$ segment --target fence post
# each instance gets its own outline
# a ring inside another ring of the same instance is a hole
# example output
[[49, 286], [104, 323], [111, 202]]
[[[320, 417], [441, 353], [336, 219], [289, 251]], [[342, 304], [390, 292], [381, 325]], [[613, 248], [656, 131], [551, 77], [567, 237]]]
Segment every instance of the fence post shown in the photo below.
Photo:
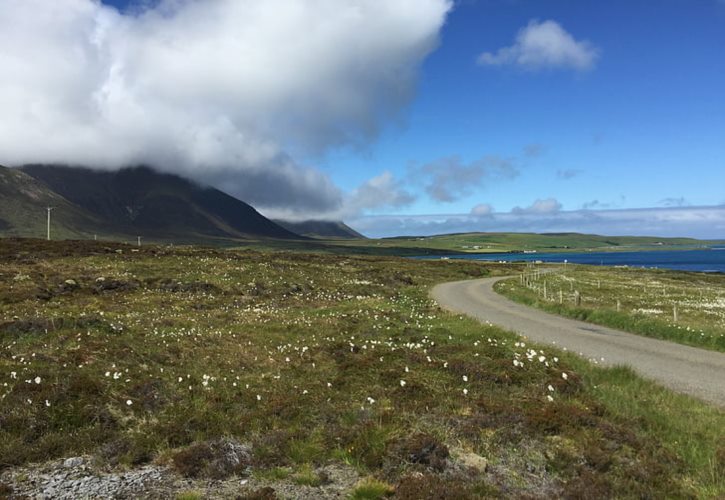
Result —
[[575, 291], [574, 294], [574, 298], [575, 306], [577, 306], [577, 307], [581, 305], [581, 293], [580, 295], [579, 291]]

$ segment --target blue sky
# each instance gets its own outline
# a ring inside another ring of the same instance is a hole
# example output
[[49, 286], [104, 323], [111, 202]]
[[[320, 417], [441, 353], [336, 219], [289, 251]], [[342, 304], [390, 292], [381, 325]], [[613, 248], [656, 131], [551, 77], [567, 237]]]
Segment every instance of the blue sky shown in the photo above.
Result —
[[342, 219], [371, 236], [475, 230], [583, 231], [614, 234], [690, 235], [725, 239], [725, 0], [392, 0], [383, 2], [356, 0], [280, 0], [276, 2], [219, 0], [56, 0], [50, 10], [45, 0], [0, 4], [0, 17], [10, 20], [0, 35], [8, 68], [0, 77], [0, 103], [10, 119], [0, 124], [0, 164], [61, 161], [111, 169], [139, 161], [219, 187], [273, 217]]
[[[447, 19], [439, 49], [425, 62], [418, 95], [402, 128], [391, 126], [365, 156], [342, 151], [324, 163], [341, 186], [355, 186], [370, 169], [387, 168], [404, 177], [408, 163], [422, 164], [455, 154], [470, 162], [488, 154], [514, 159], [520, 173], [515, 179], [487, 183], [451, 203], [438, 203], [423, 196], [407, 213], [467, 213], [476, 203], [490, 203], [498, 211], [531, 204], [535, 199], [556, 198], [564, 209], [575, 210], [597, 202], [600, 208], [643, 208], [676, 204], [715, 205], [725, 201], [725, 4], [712, 1], [490, 1], [459, 4]], [[513, 67], [483, 67], [476, 64], [477, 54], [512, 44], [515, 34], [532, 19], [554, 20], [577, 39], [588, 39], [601, 53], [593, 68], [584, 72], [560, 67], [535, 71]], [[522, 150], [531, 144], [540, 146], [539, 154], [528, 158]]]

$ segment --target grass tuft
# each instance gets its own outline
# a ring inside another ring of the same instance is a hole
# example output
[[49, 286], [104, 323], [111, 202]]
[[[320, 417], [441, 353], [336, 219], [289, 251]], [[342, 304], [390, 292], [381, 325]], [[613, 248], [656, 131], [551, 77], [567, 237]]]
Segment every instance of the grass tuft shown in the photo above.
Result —
[[349, 496], [350, 500], [378, 500], [392, 496], [395, 492], [395, 488], [386, 482], [373, 478], [366, 478], [357, 483]]

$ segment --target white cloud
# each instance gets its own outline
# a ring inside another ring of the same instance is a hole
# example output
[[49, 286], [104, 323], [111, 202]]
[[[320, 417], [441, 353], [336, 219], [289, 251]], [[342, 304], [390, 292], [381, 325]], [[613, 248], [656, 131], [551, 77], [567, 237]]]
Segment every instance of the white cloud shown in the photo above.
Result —
[[529, 206], [524, 208], [519, 207], [515, 207], [510, 211], [515, 214], [549, 214], [559, 212], [563, 205], [554, 198], [548, 198], [546, 199], [538, 199]]
[[532, 19], [528, 25], [520, 30], [513, 45], [501, 48], [495, 52], [485, 52], [479, 55], [477, 60], [479, 64], [496, 66], [507, 65], [514, 65], [529, 69], [558, 68], [572, 68], [578, 70], [588, 70], [593, 68], [599, 56], [599, 50], [586, 40], [578, 41], [555, 21], [549, 20], [541, 22]]
[[[318, 216], [313, 214], [312, 218], [321, 218], [329, 220], [339, 220], [357, 216], [362, 213], [379, 211], [386, 209], [396, 209], [408, 206], [415, 201], [415, 197], [402, 187], [402, 183], [396, 179], [391, 172], [386, 171], [366, 181], [348, 194], [335, 210], [320, 211]], [[310, 214], [299, 213], [296, 209], [283, 208], [263, 211], [267, 217], [291, 220], [300, 220], [310, 218]], [[318, 191], [325, 192], [318, 186]]]
[[[211, 183], [222, 182], [232, 194], [259, 199], [260, 209], [285, 207], [309, 211], [340, 210], [343, 195], [320, 170], [300, 166], [299, 158], [311, 158], [333, 147], [363, 144], [374, 138], [381, 124], [396, 118], [412, 99], [420, 63], [437, 46], [439, 31], [452, 4], [450, 0], [394, 0], [382, 2], [359, 0], [207, 0], [161, 0], [155, 6], [125, 15], [94, 0], [1, 0], [0, 9], [0, 163], [61, 162], [108, 169], [141, 162]], [[274, 196], [278, 185], [262, 185], [266, 179], [276, 179], [288, 197]], [[323, 207], [314, 198], [316, 185], [322, 189]]]
[[480, 187], [487, 183], [505, 179], [511, 179], [520, 175], [515, 159], [502, 157], [495, 155], [488, 155], [474, 161], [467, 163], [458, 155], [453, 155], [435, 160], [420, 167], [413, 168], [410, 176], [413, 183], [423, 182], [426, 193], [434, 200], [440, 202], [452, 202], [470, 194], [475, 188]]
[[382, 174], [369, 180], [352, 192], [345, 207], [346, 211], [350, 214], [358, 213], [368, 209], [398, 208], [410, 205], [416, 199], [401, 186], [400, 182], [396, 181], [392, 173], [386, 171]]
[[482, 203], [474, 206], [471, 210], [471, 215], [475, 217], [486, 217], [490, 216], [494, 213], [494, 209], [492, 205], [484, 203]]

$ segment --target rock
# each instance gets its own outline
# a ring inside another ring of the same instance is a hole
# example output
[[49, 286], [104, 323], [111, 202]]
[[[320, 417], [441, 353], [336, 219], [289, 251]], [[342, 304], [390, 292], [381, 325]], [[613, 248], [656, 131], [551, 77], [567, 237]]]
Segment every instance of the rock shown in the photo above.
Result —
[[251, 464], [251, 451], [249, 447], [243, 445], [232, 439], [219, 439], [195, 444], [176, 453], [173, 459], [174, 466], [184, 477], [205, 477], [215, 479], [225, 479], [231, 475], [246, 473]]
[[85, 460], [81, 457], [72, 457], [67, 459], [63, 461], [63, 466], [67, 468], [74, 468], [79, 466], [83, 464]]

